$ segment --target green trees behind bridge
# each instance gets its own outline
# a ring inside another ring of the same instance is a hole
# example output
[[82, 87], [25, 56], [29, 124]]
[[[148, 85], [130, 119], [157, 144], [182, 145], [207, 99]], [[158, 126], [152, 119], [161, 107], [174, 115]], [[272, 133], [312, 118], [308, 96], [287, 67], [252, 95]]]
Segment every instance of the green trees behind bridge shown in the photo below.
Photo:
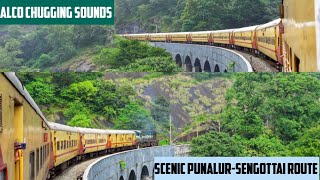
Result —
[[278, 8], [281, 0], [116, 0], [116, 18], [116, 28], [119, 33], [150, 32], [157, 32], [182, 31], [192, 31], [215, 30], [242, 27], [259, 24], [268, 22], [279, 17]]

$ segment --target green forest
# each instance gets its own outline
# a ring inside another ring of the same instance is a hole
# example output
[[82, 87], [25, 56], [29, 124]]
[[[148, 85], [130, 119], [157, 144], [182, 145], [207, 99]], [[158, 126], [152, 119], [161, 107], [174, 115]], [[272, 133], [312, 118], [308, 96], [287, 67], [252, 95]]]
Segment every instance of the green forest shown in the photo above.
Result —
[[162, 32], [200, 31], [214, 30], [236, 28], [266, 23], [279, 17], [278, 7], [281, 2], [280, 0], [116, 0], [116, 27], [117, 33], [134, 33], [149, 32], [149, 33]]
[[206, 157], [217, 156], [228, 157], [239, 156], [237, 157], [250, 156], [268, 157], [297, 156], [320, 157], [320, 103], [319, 99], [320, 95], [320, 83], [318, 74], [301, 74], [293, 73], [287, 74], [283, 73], [275, 74], [259, 73], [261, 74], [238, 74], [233, 85], [228, 91], [226, 95], [227, 104], [219, 118], [221, 121], [221, 132], [213, 131], [200, 137], [192, 139], [192, 155]]
[[4, 35], [0, 37], [0, 71], [18, 71], [22, 72], [39, 71], [53, 71], [57, 72], [70, 71], [78, 71], [75, 69], [68, 69], [74, 63], [85, 64], [86, 60], [90, 64], [95, 64], [94, 68], [85, 71], [103, 71], [107, 70], [118, 71], [147, 72], [173, 72], [180, 71], [172, 60], [170, 54], [166, 52], [162, 49], [153, 47], [143, 42], [131, 41], [118, 37], [114, 37], [113, 28], [104, 26], [27, 26], [1, 26], [0, 30]]

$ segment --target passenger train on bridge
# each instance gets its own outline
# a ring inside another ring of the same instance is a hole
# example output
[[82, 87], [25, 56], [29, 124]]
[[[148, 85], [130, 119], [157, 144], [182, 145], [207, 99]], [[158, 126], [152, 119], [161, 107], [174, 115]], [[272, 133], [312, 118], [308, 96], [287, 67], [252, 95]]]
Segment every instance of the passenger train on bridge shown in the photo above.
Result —
[[[221, 46], [246, 50], [277, 62], [281, 66], [283, 71], [288, 72], [313, 72], [320, 71], [320, 56], [317, 60], [315, 17], [315, 0], [302, 1], [300, 0], [283, 0], [280, 9], [280, 14], [281, 18], [273, 21], [266, 24], [236, 29], [221, 30], [215, 31], [189, 32], [165, 33], [137, 34], [132, 34], [120, 35], [128, 39], [135, 40], [158, 42], [179, 43], [194, 43]], [[317, 38], [320, 42], [320, 33]], [[320, 47], [318, 47], [319, 55], [320, 53]]]
[[48, 179], [56, 173], [81, 160], [86, 157], [109, 153], [142, 147], [157, 146], [156, 133], [153, 131], [140, 132], [142, 131], [114, 130], [106, 130], [71, 127], [47, 121], [34, 101], [14, 73], [0, 73], [0, 180], [41, 180]]

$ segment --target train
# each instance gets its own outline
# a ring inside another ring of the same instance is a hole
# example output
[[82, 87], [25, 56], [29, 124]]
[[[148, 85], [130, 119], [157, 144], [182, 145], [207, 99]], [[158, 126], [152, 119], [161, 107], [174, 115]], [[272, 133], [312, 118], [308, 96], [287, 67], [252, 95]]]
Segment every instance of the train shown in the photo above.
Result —
[[[178, 43], [188, 43], [212, 45], [238, 49], [248, 51], [258, 56], [261, 56], [276, 63], [280, 71], [289, 72], [315, 72], [320, 71], [320, 57], [317, 58], [315, 18], [315, 0], [309, 0], [308, 2], [299, 0], [282, 0], [282, 4], [280, 6], [280, 18], [265, 24], [235, 29], [211, 31], [189, 32], [161, 33], [131, 34], [122, 34], [120, 36], [133, 40], [157, 42]], [[319, 55], [320, 53], [320, 47], [318, 47]]]
[[155, 131], [125, 130], [109, 130], [72, 127], [48, 121], [26, 89], [14, 73], [7, 72], [5, 73], [0, 73], [0, 180], [22, 180], [26, 179], [33, 180], [39, 180], [50, 179], [69, 166], [86, 158], [110, 153], [139, 148], [158, 146], [158, 142]]

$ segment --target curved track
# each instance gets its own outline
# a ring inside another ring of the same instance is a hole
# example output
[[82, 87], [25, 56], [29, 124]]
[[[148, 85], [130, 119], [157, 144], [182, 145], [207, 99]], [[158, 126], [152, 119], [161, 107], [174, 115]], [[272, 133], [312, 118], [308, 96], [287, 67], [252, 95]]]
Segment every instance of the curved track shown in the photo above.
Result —
[[102, 157], [101, 156], [97, 156], [97, 157], [90, 159], [84, 161], [77, 164], [71, 166], [67, 169], [60, 173], [60, 174], [53, 178], [53, 180], [74, 180], [83, 175], [84, 172], [87, 167], [92, 163], [98, 159]]
[[246, 58], [248, 60], [255, 72], [279, 72], [279, 71], [276, 66], [276, 62], [264, 59], [262, 57], [258, 57], [248, 52], [241, 51], [232, 49], [234, 51], [240, 54]]

